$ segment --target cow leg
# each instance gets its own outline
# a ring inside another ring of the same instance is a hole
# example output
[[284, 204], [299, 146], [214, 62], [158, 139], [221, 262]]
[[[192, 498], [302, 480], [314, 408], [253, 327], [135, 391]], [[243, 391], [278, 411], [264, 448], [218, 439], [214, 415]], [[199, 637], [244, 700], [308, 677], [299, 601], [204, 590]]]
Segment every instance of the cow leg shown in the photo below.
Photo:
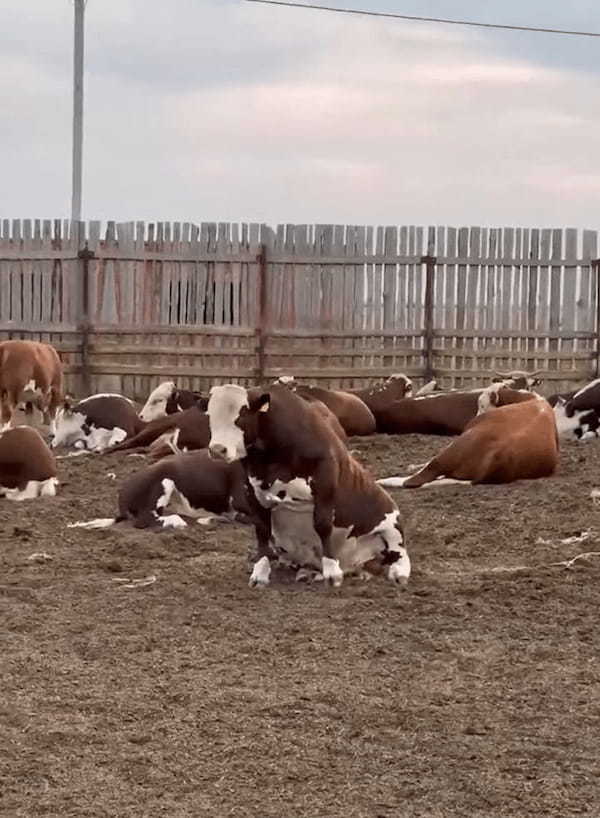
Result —
[[271, 519], [271, 511], [262, 507], [258, 502], [252, 488], [248, 484], [243, 495], [238, 491], [232, 495], [232, 505], [234, 509], [245, 514], [249, 511], [250, 520], [254, 524], [257, 543], [252, 572], [248, 583], [250, 588], [264, 588], [270, 583], [271, 561], [274, 557], [270, 544], [272, 534]]
[[332, 543], [333, 519], [334, 511], [332, 502], [320, 501], [315, 496], [314, 515], [314, 527], [317, 534], [321, 541], [322, 551], [321, 557], [322, 567], [321, 572], [325, 583], [329, 583], [338, 588], [342, 583], [343, 579], [343, 573], [338, 559], [333, 556]]
[[13, 399], [5, 390], [0, 397], [0, 412], [1, 424], [0, 431], [4, 431], [12, 427], [12, 423], [13, 413], [17, 405], [17, 401], [14, 397]]
[[403, 488], [418, 488], [426, 484], [435, 480], [444, 473], [440, 468], [436, 458], [434, 458], [422, 468], [403, 482]]

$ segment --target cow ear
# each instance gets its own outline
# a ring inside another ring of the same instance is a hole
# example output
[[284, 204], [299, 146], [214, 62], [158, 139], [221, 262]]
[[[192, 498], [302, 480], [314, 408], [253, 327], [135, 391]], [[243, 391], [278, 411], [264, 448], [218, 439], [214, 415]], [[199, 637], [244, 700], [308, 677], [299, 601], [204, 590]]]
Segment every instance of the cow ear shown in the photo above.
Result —
[[201, 411], [206, 412], [208, 407], [208, 403], [209, 399], [205, 396], [199, 395], [196, 401], [196, 405]]

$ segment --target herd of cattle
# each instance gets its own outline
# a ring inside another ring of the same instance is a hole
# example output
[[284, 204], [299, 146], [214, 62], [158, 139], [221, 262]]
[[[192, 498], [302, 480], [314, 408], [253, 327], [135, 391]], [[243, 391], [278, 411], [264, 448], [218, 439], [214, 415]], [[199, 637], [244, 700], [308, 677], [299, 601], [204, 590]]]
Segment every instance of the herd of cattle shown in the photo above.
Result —
[[[552, 476], [557, 466], [560, 437], [570, 436], [582, 440], [598, 436], [600, 423], [600, 378], [577, 390], [544, 398], [533, 390], [541, 383], [536, 372], [498, 372], [490, 384], [468, 391], [439, 391], [433, 381], [414, 394], [411, 379], [400, 373], [377, 385], [363, 390], [335, 390], [297, 384], [292, 377], [282, 377], [267, 386], [247, 388], [234, 384], [213, 386], [207, 396], [163, 382], [150, 395], [140, 412], [131, 399], [117, 394], [96, 394], [76, 402], [64, 395], [62, 365], [54, 348], [39, 342], [12, 340], [0, 343], [0, 495], [17, 501], [55, 495], [59, 484], [56, 448], [70, 450], [65, 456], [147, 451], [151, 461], [120, 485], [116, 517], [71, 523], [72, 527], [101, 528], [129, 521], [136, 527], [183, 528], [186, 516], [204, 524], [220, 519], [254, 525], [258, 550], [249, 581], [252, 588], [268, 585], [273, 562], [296, 569], [296, 579], [321, 580], [340, 586], [345, 575], [385, 574], [393, 583], [406, 583], [411, 571], [400, 511], [384, 487], [417, 488], [434, 482], [501, 483]], [[454, 439], [427, 463], [410, 468], [411, 474], [376, 480], [348, 450], [348, 437], [415, 433], [450, 436]], [[29, 418], [38, 411], [47, 427], [48, 444], [32, 424], [16, 424], [19, 411]]]

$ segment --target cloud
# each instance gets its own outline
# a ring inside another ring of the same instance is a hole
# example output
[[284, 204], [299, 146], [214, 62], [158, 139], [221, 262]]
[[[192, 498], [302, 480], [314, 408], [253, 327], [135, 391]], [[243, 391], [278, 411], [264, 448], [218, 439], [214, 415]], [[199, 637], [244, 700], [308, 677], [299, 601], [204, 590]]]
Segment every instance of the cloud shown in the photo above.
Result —
[[[206, 220], [363, 223], [579, 224], [587, 227], [595, 218], [598, 187], [596, 155], [600, 137], [599, 73], [545, 62], [528, 54], [504, 52], [490, 36], [464, 29], [415, 24], [397, 26], [356, 18], [281, 12], [226, 0], [199, 4], [188, 0], [153, 6], [151, 14], [141, 0], [89, 0], [87, 28], [84, 210], [88, 218]], [[0, 89], [6, 101], [2, 145], [9, 160], [5, 180], [4, 216], [55, 217], [67, 215], [70, 175], [71, 8], [62, 9], [59, 24], [48, 12], [48, 3], [33, 0], [26, 16], [18, 0], [0, 0], [0, 14], [6, 9], [11, 37], [0, 56]]]

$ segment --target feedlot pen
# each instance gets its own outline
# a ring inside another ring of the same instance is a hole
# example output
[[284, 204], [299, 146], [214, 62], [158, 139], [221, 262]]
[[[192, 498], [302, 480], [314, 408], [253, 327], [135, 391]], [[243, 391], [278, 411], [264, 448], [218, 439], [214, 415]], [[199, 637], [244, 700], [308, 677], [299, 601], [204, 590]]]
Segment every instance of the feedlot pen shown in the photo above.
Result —
[[[60, 460], [60, 495], [30, 504], [0, 504], [2, 655], [0, 814], [8, 816], [86, 816], [120, 818], [208, 816], [321, 818], [547, 816], [600, 815], [598, 596], [600, 557], [581, 559], [569, 570], [554, 564], [583, 552], [600, 550], [600, 509], [589, 497], [600, 473], [600, 445], [564, 443], [558, 475], [550, 479], [487, 487], [452, 486], [393, 492], [407, 520], [413, 577], [402, 592], [383, 580], [346, 580], [339, 591], [297, 584], [280, 575], [264, 593], [247, 588], [246, 555], [254, 537], [247, 527], [226, 525], [207, 530], [192, 522], [186, 530], [155, 532], [115, 528], [100, 532], [65, 528], [69, 522], [114, 514], [117, 485], [145, 461], [121, 455]], [[404, 472], [408, 464], [426, 460], [448, 442], [434, 437], [377, 437], [350, 441], [377, 477]], [[47, 552], [47, 560], [28, 559], [34, 552]], [[118, 582], [152, 577], [152, 584]]]

